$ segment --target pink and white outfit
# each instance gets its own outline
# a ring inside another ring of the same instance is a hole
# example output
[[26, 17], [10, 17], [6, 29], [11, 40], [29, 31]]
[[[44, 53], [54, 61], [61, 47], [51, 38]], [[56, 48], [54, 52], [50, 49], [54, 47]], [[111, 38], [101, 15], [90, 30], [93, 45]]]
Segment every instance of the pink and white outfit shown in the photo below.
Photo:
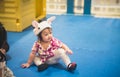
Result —
[[65, 50], [61, 48], [62, 42], [57, 39], [53, 37], [51, 40], [51, 42], [48, 48], [46, 49], [48, 50], [43, 50], [43, 49], [40, 43], [39, 42], [41, 41], [36, 41], [33, 46], [32, 48], [32, 52], [37, 54], [34, 60], [34, 62], [37, 66], [45, 63], [50, 64], [54, 64], [58, 62], [60, 58], [61, 59], [64, 61], [64, 62], [67, 67], [70, 62], [71, 64], [71, 62]]

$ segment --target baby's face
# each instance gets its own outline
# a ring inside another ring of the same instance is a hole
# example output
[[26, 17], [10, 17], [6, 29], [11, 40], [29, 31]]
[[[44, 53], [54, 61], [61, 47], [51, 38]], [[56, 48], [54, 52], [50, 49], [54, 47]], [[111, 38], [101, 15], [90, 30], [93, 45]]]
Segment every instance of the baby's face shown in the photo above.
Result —
[[42, 38], [44, 42], [50, 42], [52, 38], [52, 29], [51, 28], [47, 28], [43, 30], [41, 34]]

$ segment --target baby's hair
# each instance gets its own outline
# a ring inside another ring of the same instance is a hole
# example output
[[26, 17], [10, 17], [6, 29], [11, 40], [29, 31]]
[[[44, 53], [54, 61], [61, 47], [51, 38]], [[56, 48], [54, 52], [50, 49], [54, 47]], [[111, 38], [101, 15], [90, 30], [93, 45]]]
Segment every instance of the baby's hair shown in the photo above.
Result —
[[38, 40], [42, 40], [41, 32], [42, 33], [41, 31], [37, 36], [38, 38]]

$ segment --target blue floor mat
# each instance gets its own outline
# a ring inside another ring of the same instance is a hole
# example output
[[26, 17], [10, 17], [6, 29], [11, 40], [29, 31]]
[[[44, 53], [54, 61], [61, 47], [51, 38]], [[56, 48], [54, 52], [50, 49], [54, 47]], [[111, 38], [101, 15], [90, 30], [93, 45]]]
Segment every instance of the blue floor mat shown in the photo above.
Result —
[[[27, 61], [30, 51], [31, 53], [31, 48], [35, 40], [37, 39], [33, 33], [32, 29], [34, 28], [30, 27], [26, 29], [22, 32], [16, 33], [18, 32], [8, 32], [8, 41], [10, 45], [10, 49], [8, 53], [7, 52], [7, 56], [8, 62], [7, 60], [7, 65], [14, 73], [16, 77], [120, 77], [120, 19], [100, 18], [95, 18], [91, 16], [68, 15], [54, 15], [56, 16], [56, 20], [54, 21], [52, 26], [53, 28], [53, 33], [55, 37], [59, 39], [65, 43], [70, 47], [74, 54], [73, 55], [69, 55], [72, 61], [76, 62], [77, 64], [77, 69], [73, 72], [72, 73], [65, 70], [65, 67], [63, 62], [61, 60], [59, 64], [58, 64], [51, 66], [46, 70], [42, 72], [37, 72], [37, 67], [34, 65], [33, 65], [29, 68], [25, 69], [21, 68], [21, 64]], [[52, 15], [47, 15], [47, 17], [54, 16]]]

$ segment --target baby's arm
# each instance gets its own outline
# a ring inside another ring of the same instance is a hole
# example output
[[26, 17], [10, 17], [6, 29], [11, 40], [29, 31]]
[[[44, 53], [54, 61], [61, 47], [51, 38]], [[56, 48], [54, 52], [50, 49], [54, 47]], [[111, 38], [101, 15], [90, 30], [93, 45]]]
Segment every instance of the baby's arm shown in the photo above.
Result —
[[32, 63], [34, 59], [35, 55], [35, 53], [31, 52], [28, 60], [27, 63], [22, 64], [23, 69], [24, 68], [26, 68], [30, 67], [30, 66]]
[[62, 43], [62, 48], [70, 54], [72, 54], [73, 53], [71, 49], [69, 49], [69, 48], [66, 44]]

